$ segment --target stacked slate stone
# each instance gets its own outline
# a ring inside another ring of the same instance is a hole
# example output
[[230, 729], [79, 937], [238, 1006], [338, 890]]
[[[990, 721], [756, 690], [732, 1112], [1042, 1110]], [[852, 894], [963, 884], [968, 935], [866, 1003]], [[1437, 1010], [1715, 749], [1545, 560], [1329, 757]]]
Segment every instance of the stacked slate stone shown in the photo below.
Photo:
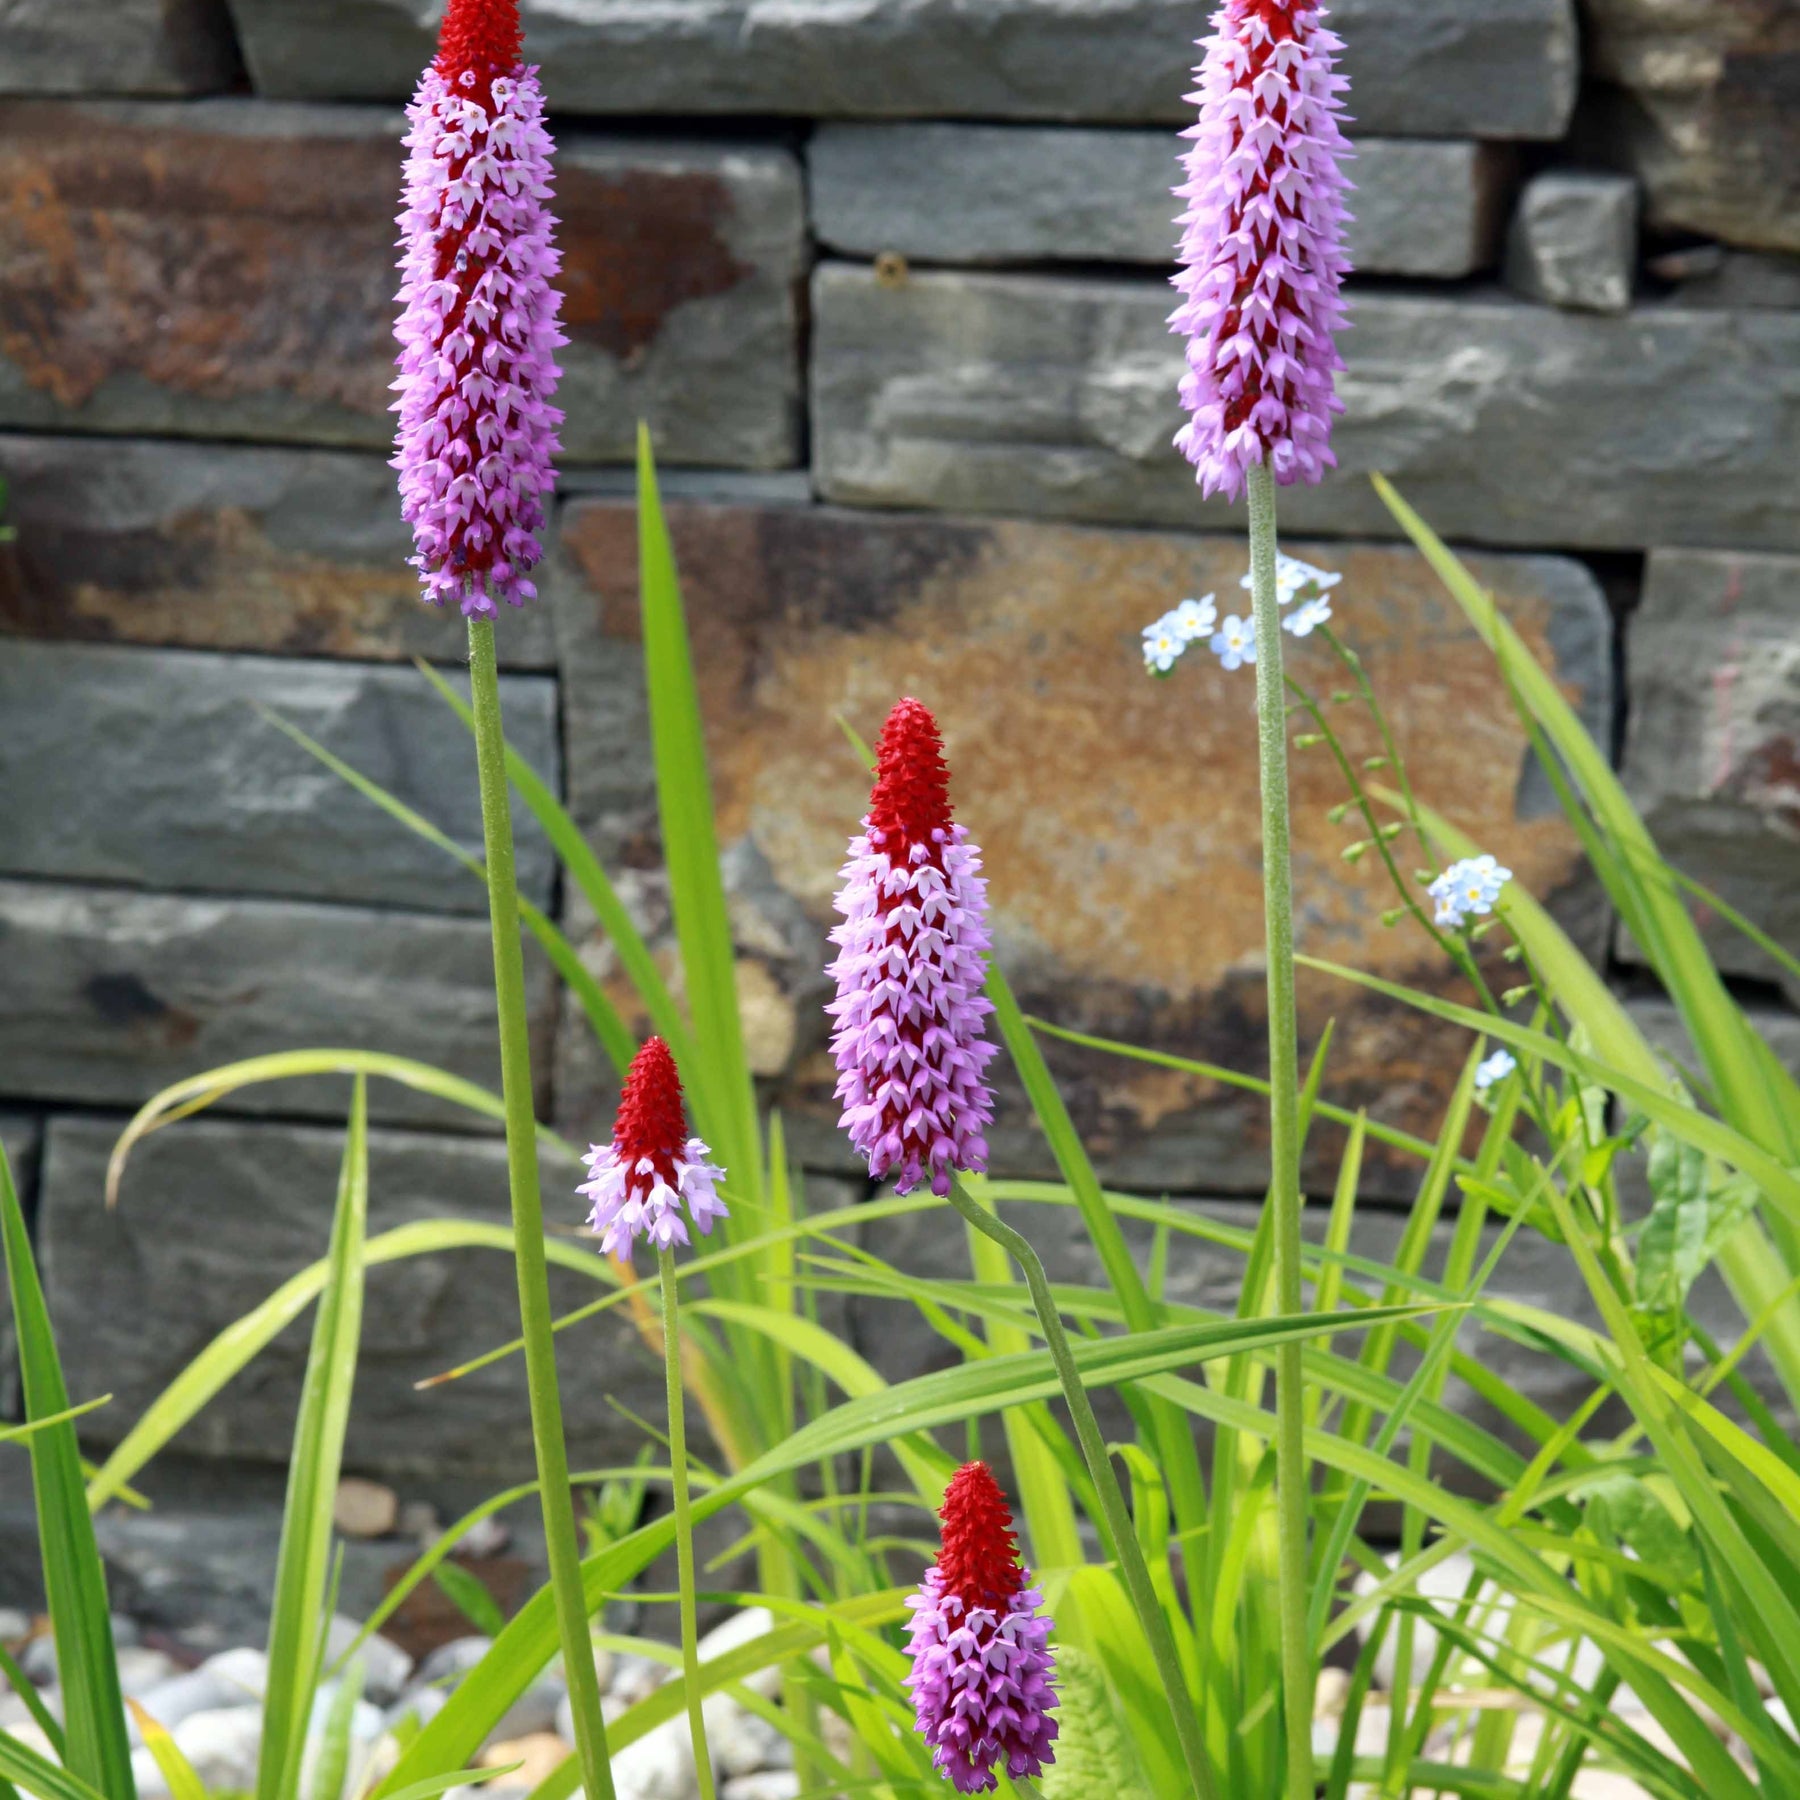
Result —
[[[653, 938], [668, 938], [635, 619], [635, 538], [624, 467], [640, 415], [655, 432], [700, 660], [749, 1051], [828, 1205], [864, 1191], [835, 1131], [823, 975], [834, 873], [865, 785], [834, 715], [872, 734], [895, 693], [919, 693], [943, 721], [964, 816], [985, 846], [998, 949], [1029, 1010], [1104, 1035], [1251, 1068], [1263, 1042], [1253, 750], [1244, 690], [1214, 669], [1145, 681], [1137, 632], [1187, 594], [1237, 595], [1242, 546], [1173, 448], [1180, 347], [1169, 335], [1176, 143], [1202, 11], [1167, 0], [960, 0], [568, 6], [525, 3], [525, 32], [558, 122], [567, 455], [540, 605], [503, 622], [507, 715], [520, 751], [559, 788]], [[0, 1133], [26, 1176], [75, 1392], [118, 1396], [82, 1425], [101, 1448], [211, 1335], [323, 1249], [346, 1093], [341, 1079], [248, 1089], [138, 1150], [114, 1213], [100, 1204], [107, 1151], [125, 1114], [165, 1082], [240, 1056], [317, 1043], [397, 1051], [497, 1086], [482, 890], [354, 794], [266, 719], [279, 712], [473, 848], [480, 842], [467, 738], [406, 662], [460, 660], [457, 624], [418, 606], [388, 455], [400, 107], [430, 52], [431, 23], [411, 0], [62, 0], [0, 30], [0, 465], [12, 538], [0, 562]], [[1338, 475], [1283, 498], [1291, 549], [1342, 573], [1337, 613], [1392, 711], [1417, 784], [1639, 988], [1482, 651], [1363, 479], [1385, 471], [1491, 586], [1605, 742], [1620, 733], [1628, 781], [1674, 857], [1799, 949], [1800, 99], [1772, 0], [1676, 13], [1650, 1], [1338, 0], [1358, 154]], [[489, 1478], [530, 1462], [518, 1372], [506, 1364], [423, 1396], [410, 1383], [507, 1335], [512, 1276], [500, 1258], [379, 1269], [349, 1456], [373, 1473]], [[1106, 1175], [1248, 1217], [1264, 1178], [1258, 1106], [1199, 1079], [1051, 1045], [1070, 1105]], [[375, 1221], [506, 1213], [500, 1146], [485, 1123], [391, 1082], [373, 1087]], [[1392, 898], [1324, 815], [1343, 795], [1327, 767], [1299, 759], [1295, 825], [1304, 948], [1405, 981], [1447, 985], [1420, 943], [1378, 924]], [[1335, 1015], [1332, 1098], [1431, 1132], [1461, 1048], [1417, 1018], [1314, 983], [1300, 997], [1311, 1042]], [[541, 1111], [573, 1139], [602, 1138], [616, 1080], [540, 962], [532, 974]], [[282, 1458], [304, 1349], [284, 1340], [182, 1440], [199, 1456]], [[606, 1394], [653, 1413], [661, 1377], [624, 1326], [588, 1325], [584, 1348], [609, 1379], [569, 1389], [577, 1462], [610, 1462], [637, 1442]], [[622, 979], [538, 834], [522, 834], [521, 878], [623, 997]], [[1780, 968], [1721, 926], [1717, 950], [1799, 1057], [1798, 992]], [[840, 1323], [899, 1376], [938, 1353], [858, 1302]], [[1046, 1153], [1020, 1097], [1002, 1090], [992, 1167], [1046, 1173]], [[869, 1233], [871, 1248], [929, 1267], [950, 1239], [900, 1221]], [[1502, 1275], [1543, 1300], [1568, 1271], [1521, 1238]], [[1170, 1291], [1214, 1297], [1232, 1265], [1192, 1252]], [[1410, 1193], [1408, 1166], [1370, 1154], [1371, 1201]], [[572, 1171], [547, 1166], [551, 1216], [578, 1225]], [[1328, 1188], [1341, 1140], [1319, 1127], [1308, 1180]], [[1335, 685], [1316, 645], [1294, 656], [1302, 679]]]

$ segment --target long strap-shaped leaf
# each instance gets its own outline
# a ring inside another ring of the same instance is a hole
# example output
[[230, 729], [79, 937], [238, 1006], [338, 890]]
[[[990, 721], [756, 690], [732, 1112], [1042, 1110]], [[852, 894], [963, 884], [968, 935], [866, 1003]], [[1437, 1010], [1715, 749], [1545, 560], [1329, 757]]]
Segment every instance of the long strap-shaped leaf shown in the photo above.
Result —
[[[135, 1790], [122, 1698], [114, 1655], [105, 1575], [85, 1497], [79, 1449], [72, 1420], [34, 1431], [29, 1441], [44, 1583], [63, 1698], [67, 1774], [113, 1800], [134, 1800]], [[43, 1421], [70, 1411], [66, 1386], [24, 1219], [4, 1152], [0, 1149], [0, 1236], [4, 1240], [26, 1420]], [[0, 1765], [0, 1773], [18, 1780], [11, 1769]]]
[[[710, 1517], [785, 1472], [917, 1431], [1060, 1393], [1060, 1384], [1048, 1352], [1036, 1351], [943, 1370], [843, 1403], [695, 1500], [695, 1520]], [[550, 1592], [544, 1588], [514, 1618], [491, 1650], [409, 1748], [376, 1795], [389, 1800], [395, 1791], [437, 1767], [468, 1762], [508, 1708], [546, 1665], [557, 1644]], [[1434, 1308], [1371, 1309], [1352, 1318], [1278, 1317], [1163, 1328], [1152, 1333], [1077, 1343], [1072, 1352], [1088, 1388], [1148, 1380], [1185, 1365], [1271, 1348], [1288, 1337], [1308, 1338], [1380, 1324], [1397, 1313], [1421, 1315]], [[670, 1544], [673, 1527], [666, 1513], [583, 1563], [583, 1580], [591, 1611], [616, 1592]], [[1245, 1407], [1236, 1422], [1242, 1426], [1255, 1410]], [[1363, 1452], [1366, 1466], [1379, 1467], [1381, 1460]]]
[[360, 1074], [355, 1081], [330, 1242], [328, 1279], [320, 1297], [296, 1425], [270, 1629], [268, 1682], [256, 1790], [257, 1800], [296, 1800], [306, 1733], [321, 1661], [333, 1514], [361, 1327], [368, 1192], [366, 1086]]

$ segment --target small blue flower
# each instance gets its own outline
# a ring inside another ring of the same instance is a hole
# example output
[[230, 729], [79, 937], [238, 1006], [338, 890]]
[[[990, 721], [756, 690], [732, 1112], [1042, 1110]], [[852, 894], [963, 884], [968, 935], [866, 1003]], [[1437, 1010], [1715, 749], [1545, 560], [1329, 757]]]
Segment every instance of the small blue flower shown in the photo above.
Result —
[[1493, 1089], [1514, 1072], [1517, 1066], [1515, 1057], [1503, 1047], [1496, 1050], [1478, 1065], [1475, 1074], [1475, 1090], [1477, 1098], [1484, 1103], [1488, 1100]]
[[1217, 615], [1214, 596], [1209, 594], [1200, 599], [1184, 599], [1162, 622], [1171, 625], [1184, 645], [1205, 639], [1212, 632]]
[[1488, 915], [1513, 872], [1499, 864], [1490, 854], [1457, 861], [1429, 884], [1427, 892], [1436, 903], [1435, 922], [1443, 927], [1460, 928], [1471, 916]]
[[1254, 619], [1244, 619], [1229, 614], [1223, 621], [1220, 630], [1211, 638], [1210, 647], [1227, 671], [1234, 671], [1245, 664], [1255, 664], [1256, 658]]
[[1283, 620], [1283, 628], [1298, 638], [1303, 638], [1332, 617], [1332, 607], [1328, 597], [1320, 595], [1305, 600]]
[[[1341, 574], [1320, 569], [1297, 558], [1278, 552], [1276, 579], [1278, 605], [1286, 606], [1297, 600], [1308, 600], [1318, 598], [1342, 581]], [[1253, 576], [1248, 573], [1240, 580], [1240, 586], [1248, 592], [1253, 586]]]
[[1154, 675], [1167, 675], [1187, 646], [1187, 640], [1178, 633], [1172, 612], [1143, 630], [1143, 652], [1147, 670]]

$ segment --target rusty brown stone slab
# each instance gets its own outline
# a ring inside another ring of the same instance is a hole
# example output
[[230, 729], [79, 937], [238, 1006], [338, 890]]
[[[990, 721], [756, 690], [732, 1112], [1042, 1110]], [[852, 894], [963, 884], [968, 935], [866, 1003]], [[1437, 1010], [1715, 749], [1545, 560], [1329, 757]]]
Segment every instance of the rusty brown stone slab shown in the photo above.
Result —
[[[179, 106], [18, 101], [0, 117], [0, 277], [9, 299], [0, 321], [0, 425], [380, 447], [390, 443], [395, 216], [400, 191], [402, 115], [392, 109], [311, 107], [228, 98]], [[557, 194], [569, 344], [561, 357], [568, 461], [628, 458], [639, 417], [649, 419], [666, 460], [743, 467], [784, 466], [797, 452], [797, 283], [803, 251], [799, 165], [783, 150], [636, 142], [569, 134], [562, 143]]]
[[[1242, 539], [777, 507], [678, 505], [671, 512], [690, 616], [745, 995], [772, 1089], [807, 1157], [838, 1161], [822, 977], [837, 869], [866, 800], [866, 779], [839, 732], [838, 715], [872, 738], [893, 698], [910, 691], [936, 708], [945, 730], [958, 812], [986, 853], [999, 954], [1026, 1007], [1064, 1025], [1248, 1071], [1264, 1061], [1263, 935], [1252, 683], [1197, 651], [1166, 684], [1145, 677], [1138, 630], [1184, 596], [1217, 592], [1222, 612], [1241, 607]], [[1601, 941], [1574, 840], [1526, 771], [1526, 743], [1488, 657], [1418, 557], [1394, 547], [1295, 545], [1343, 572], [1339, 618], [1384, 700], [1420, 791], [1513, 868], [1534, 893], [1570, 910], [1590, 947]], [[565, 509], [557, 598], [563, 658], [570, 798], [654, 931], [664, 923], [635, 638], [636, 527], [626, 506], [594, 499]], [[1136, 1185], [1255, 1191], [1267, 1170], [1261, 1109], [1218, 1083], [1053, 1045], [1048, 1049], [1089, 1145], [1113, 1178]], [[1322, 748], [1295, 756], [1294, 825], [1300, 944], [1311, 953], [1443, 992], [1455, 986], [1423, 934], [1379, 925], [1395, 898], [1370, 859], [1346, 865], [1341, 852], [1358, 832], [1327, 819], [1345, 790]], [[1413, 1131], [1432, 1132], [1466, 1044], [1406, 1009], [1304, 974], [1300, 997], [1308, 1044], [1337, 1019], [1326, 1092]], [[1479, 556], [1473, 566], [1601, 730], [1610, 710], [1609, 631], [1598, 587], [1580, 565], [1554, 556]], [[584, 1130], [601, 1119], [609, 1084], [575, 1034], [565, 1034], [558, 1104]], [[994, 1138], [998, 1168], [1039, 1170], [1046, 1154], [1016, 1091], [1007, 1093]], [[1289, 645], [1292, 670], [1323, 692], [1346, 679], [1318, 638]], [[1356, 757], [1379, 748], [1368, 717], [1349, 705], [1332, 712]], [[1321, 1131], [1310, 1178], [1328, 1181], [1338, 1140]], [[1376, 1179], [1404, 1188], [1407, 1177], [1390, 1164]], [[1408, 876], [1422, 861], [1413, 845], [1399, 859]]]

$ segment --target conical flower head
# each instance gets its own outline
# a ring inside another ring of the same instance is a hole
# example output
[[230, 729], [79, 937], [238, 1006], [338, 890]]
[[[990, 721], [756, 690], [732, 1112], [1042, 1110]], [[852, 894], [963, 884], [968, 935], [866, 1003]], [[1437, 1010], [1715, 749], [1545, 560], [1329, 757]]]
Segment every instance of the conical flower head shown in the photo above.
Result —
[[672, 1054], [661, 1037], [652, 1037], [638, 1050], [627, 1076], [610, 1144], [592, 1146], [584, 1159], [591, 1179], [576, 1190], [593, 1201], [589, 1226], [601, 1236], [601, 1248], [610, 1256], [629, 1257], [640, 1234], [660, 1251], [689, 1243], [682, 1207], [703, 1236], [728, 1212], [716, 1189], [724, 1171], [710, 1164], [707, 1144], [688, 1134], [680, 1082]]
[[980, 854], [951, 814], [940, 734], [929, 709], [910, 697], [896, 704], [877, 741], [877, 778], [861, 834], [851, 840], [836, 905], [844, 920], [830, 934], [839, 951], [829, 970], [838, 988], [828, 1010], [837, 1022], [833, 1037], [843, 1127], [877, 1179], [893, 1174], [902, 1195], [927, 1178], [938, 1195], [948, 1194], [953, 1172], [985, 1169], [992, 1098], [983, 1073], [994, 1052], [983, 1031], [991, 1005], [981, 993], [989, 941]]
[[1266, 461], [1277, 483], [1316, 482], [1335, 461], [1329, 447], [1330, 417], [1342, 408], [1331, 383], [1340, 362], [1333, 337], [1345, 317], [1339, 289], [1345, 272], [1341, 100], [1347, 81], [1332, 70], [1341, 41], [1323, 25], [1319, 0], [1228, 0], [1214, 16], [1192, 99], [1201, 109], [1177, 194], [1187, 202], [1175, 284], [1185, 297], [1169, 322], [1189, 341], [1180, 399], [1191, 417], [1174, 441], [1194, 465], [1204, 493], [1242, 494], [1246, 468]]
[[550, 403], [559, 373], [553, 351], [566, 341], [557, 327], [559, 254], [552, 241], [550, 140], [536, 68], [522, 65], [516, 0], [451, 0], [441, 27], [439, 54], [422, 76], [410, 107], [401, 237], [397, 454], [404, 517], [412, 525], [424, 599], [436, 604], [453, 598], [469, 616], [494, 617], [499, 599], [519, 605], [537, 592], [527, 576], [540, 559], [545, 497], [553, 490], [561, 413]]
[[1036, 1777], [1054, 1758], [1055, 1668], [1047, 1643], [1052, 1621], [1042, 1612], [1042, 1597], [1018, 1562], [1009, 1509], [986, 1464], [974, 1461], [952, 1476], [940, 1513], [942, 1536], [939, 1558], [925, 1573], [919, 1594], [908, 1599], [912, 1669], [904, 1684], [913, 1694], [918, 1730], [934, 1751], [933, 1763], [962, 1794], [993, 1790], [996, 1765], [1015, 1777]]

